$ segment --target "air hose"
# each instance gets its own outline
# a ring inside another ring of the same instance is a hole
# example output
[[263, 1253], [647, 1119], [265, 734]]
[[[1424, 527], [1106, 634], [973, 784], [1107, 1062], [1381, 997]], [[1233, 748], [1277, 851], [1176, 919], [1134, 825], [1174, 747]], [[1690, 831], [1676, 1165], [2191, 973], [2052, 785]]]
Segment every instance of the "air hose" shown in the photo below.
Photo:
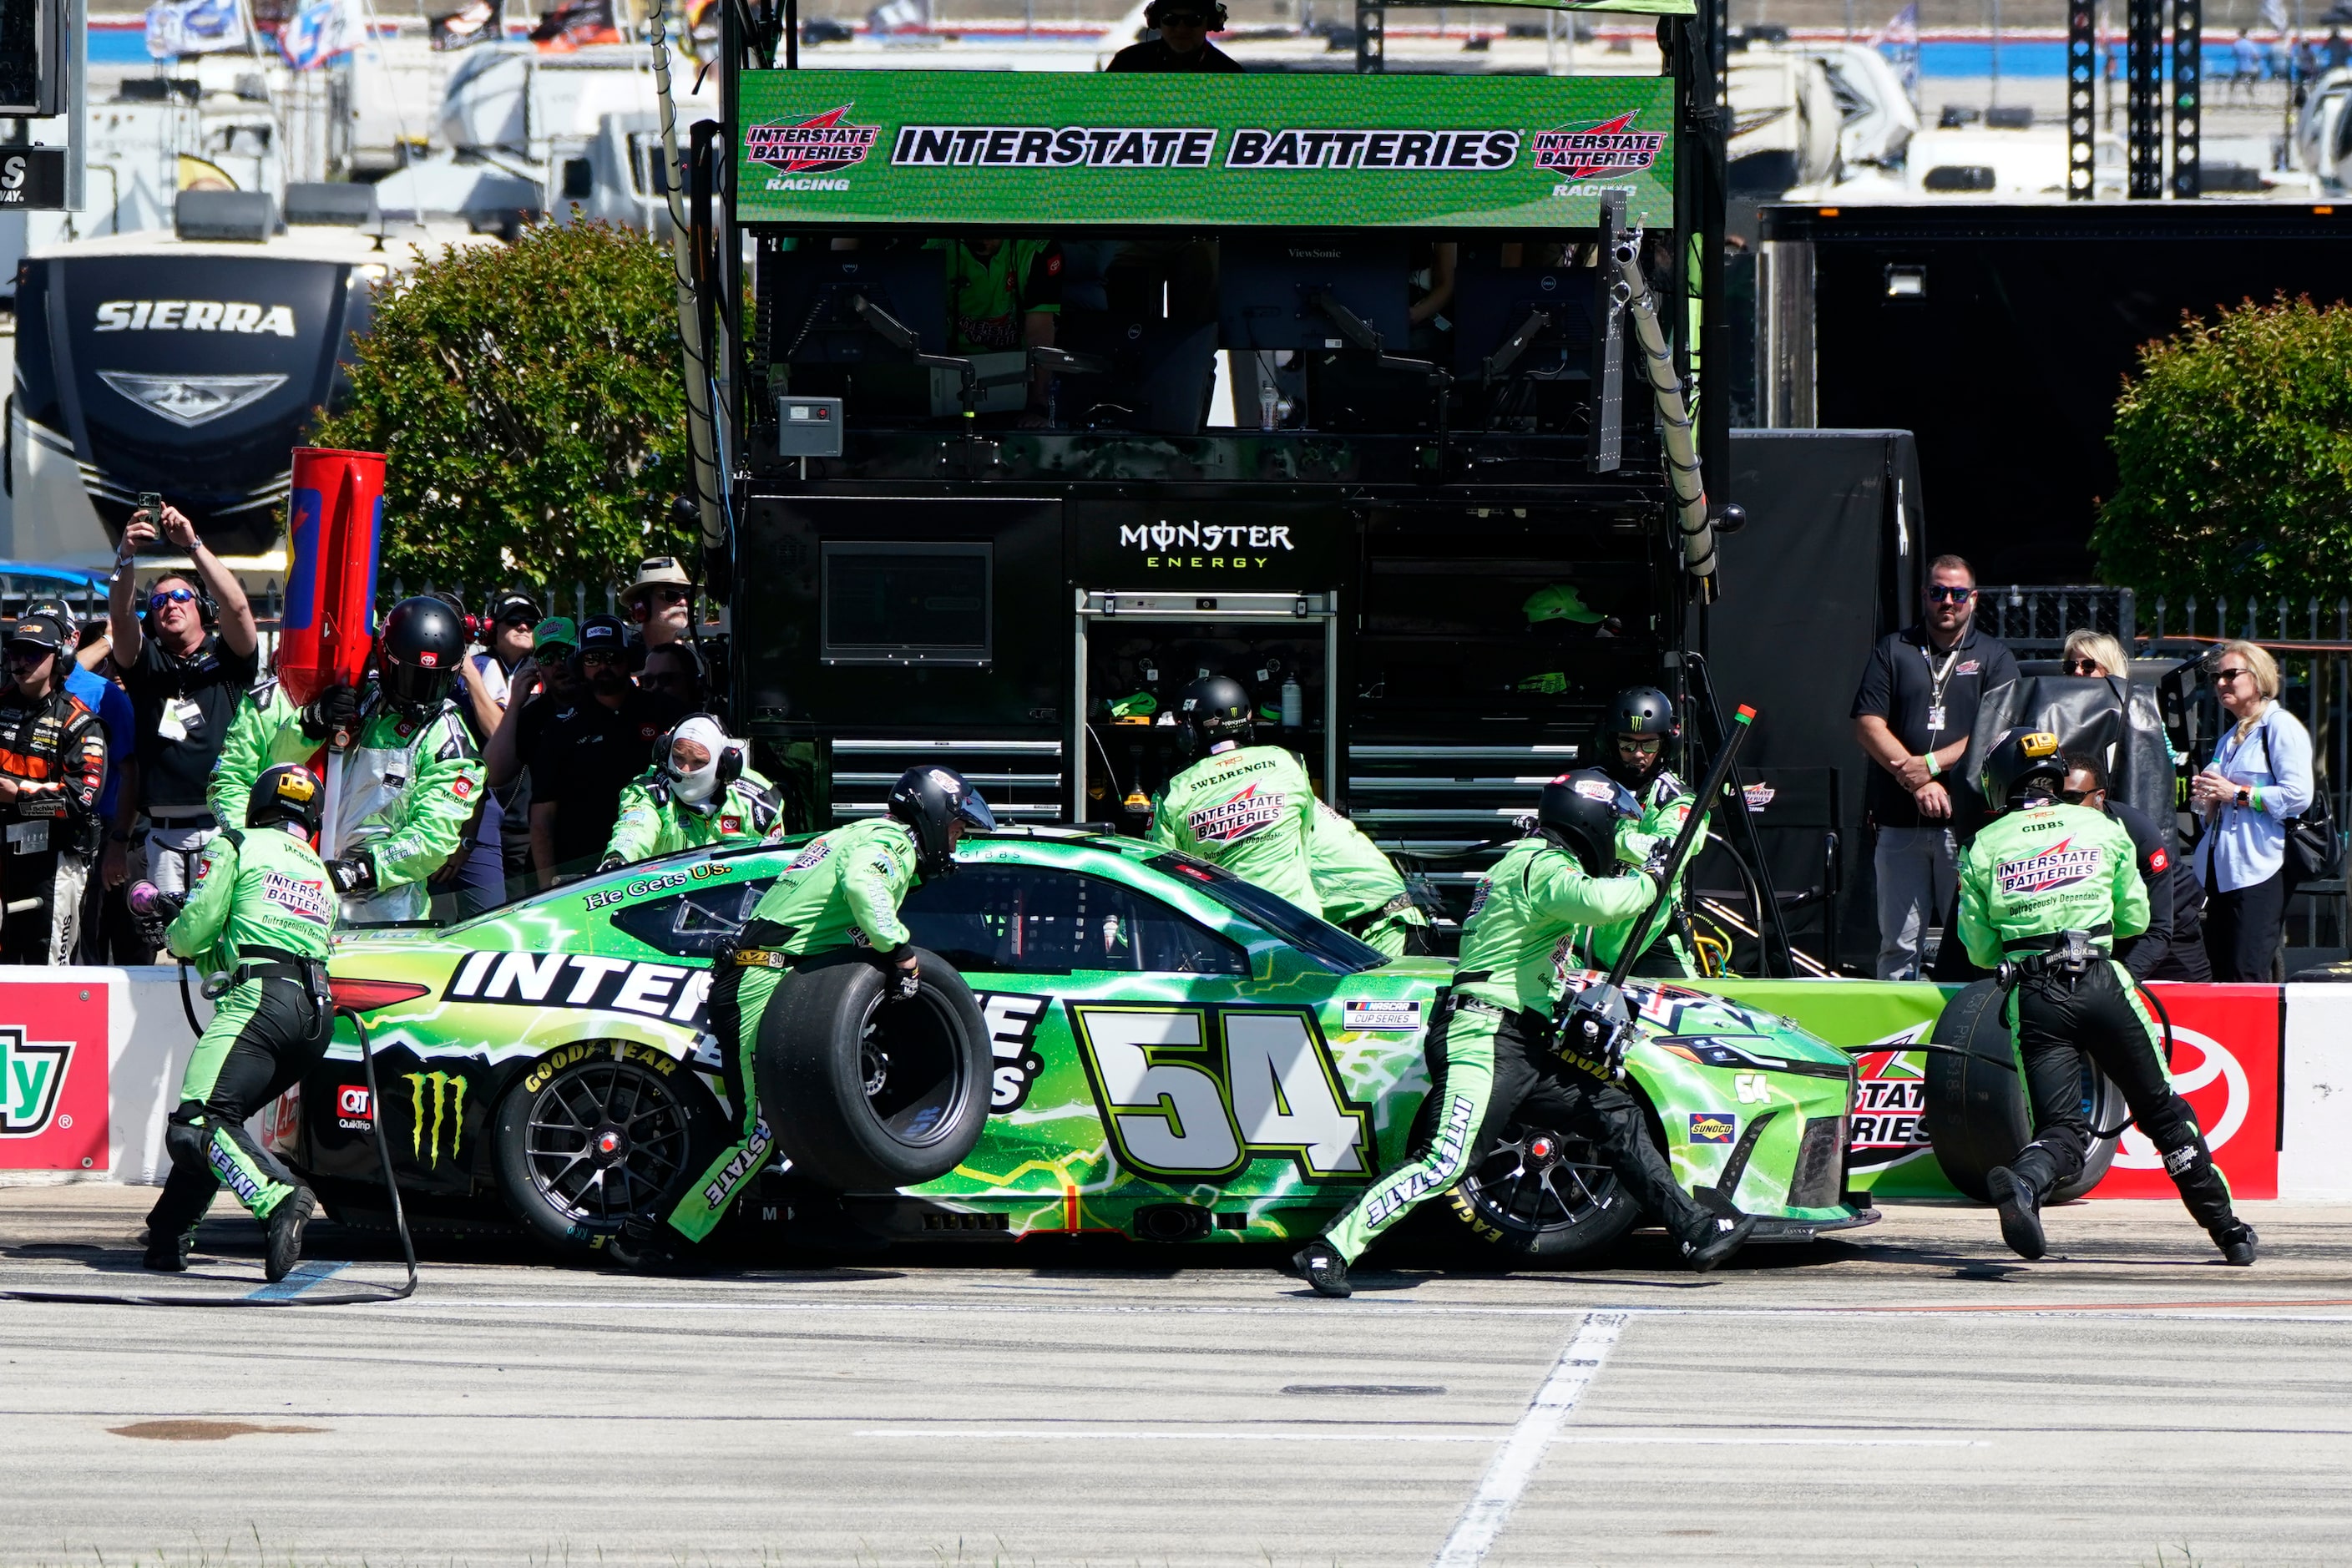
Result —
[[[241, 1296], [4, 1289], [0, 1298], [31, 1301], [170, 1307], [249, 1308], [334, 1306], [400, 1300], [412, 1296], [418, 1285], [417, 1262], [392, 1162], [369, 1036], [363, 1021], [352, 1008], [337, 1007], [335, 1011], [352, 1021], [361, 1047], [373, 1117], [375, 1145], [406, 1268], [405, 1282], [396, 1287], [371, 1287], [281, 1296]], [[190, 1026], [201, 1037], [188, 993], [188, 965], [180, 964], [180, 992]]]

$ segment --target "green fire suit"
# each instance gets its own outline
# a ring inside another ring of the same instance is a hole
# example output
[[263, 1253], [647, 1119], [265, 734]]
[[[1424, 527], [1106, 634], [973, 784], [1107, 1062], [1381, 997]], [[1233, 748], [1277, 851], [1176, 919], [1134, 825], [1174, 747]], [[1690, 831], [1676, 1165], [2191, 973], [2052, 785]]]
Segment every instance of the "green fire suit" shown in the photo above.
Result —
[[[1469, 1167], [1491, 1121], [1497, 1128], [1536, 1080], [1536, 1053], [1562, 986], [1555, 962], [1576, 928], [1627, 919], [1654, 900], [1656, 883], [1641, 870], [1605, 879], [1589, 875], [1575, 856], [1539, 837], [1512, 845], [1483, 881], [1465, 924], [1454, 992], [1444, 1006], [1428, 1055], [1443, 1061], [1442, 1074], [1424, 1106], [1412, 1157], [1372, 1184], [1326, 1232], [1330, 1246], [1351, 1263], [1381, 1234], [1423, 1200], [1448, 1192]], [[1511, 1103], [1489, 1099], [1497, 1084], [1497, 1037], [1509, 1036]], [[1607, 1090], [1632, 1105], [1622, 1089]]]
[[[1639, 866], [1669, 849], [1697, 803], [1696, 792], [1672, 773], [1663, 770], [1638, 794], [1643, 815], [1622, 825], [1617, 838], [1617, 858], [1626, 865]], [[1633, 967], [1633, 973], [1652, 976], [1696, 976], [1700, 971], [1671, 911], [1655, 922], [1651, 944]], [[1581, 945], [1587, 966], [1604, 971], [1612, 967], [1633, 932], [1633, 921], [1592, 928]], [[1705, 822], [1673, 886], [1673, 911], [1684, 908], [1684, 879], [1707, 838]]]
[[1402, 879], [1386, 855], [1346, 816], [1318, 800], [1314, 809], [1310, 844], [1312, 881], [1325, 919], [1340, 925], [1390, 958], [1404, 954], [1409, 929], [1427, 927], [1427, 919], [1412, 900]]
[[[445, 699], [437, 711], [418, 719], [391, 708], [372, 682], [363, 694], [359, 741], [341, 760], [337, 843], [320, 847], [328, 860], [364, 855], [372, 862], [376, 886], [342, 899], [342, 918], [350, 923], [419, 920], [430, 913], [426, 880], [463, 848], [464, 834], [484, 799], [485, 772], [470, 733], [455, 704]], [[257, 684], [229, 729], [207, 796], [215, 816], [224, 822], [242, 821], [250, 789], [265, 768], [282, 763], [302, 763], [331, 779], [336, 764], [321, 757], [322, 743], [303, 733], [301, 710], [273, 679]]]
[[325, 1054], [333, 1029], [323, 970], [336, 921], [336, 899], [324, 865], [305, 841], [284, 829], [225, 829], [204, 850], [191, 898], [165, 933], [171, 952], [232, 977], [191, 1058], [165, 1136], [173, 1168], [148, 1219], [155, 1239], [192, 1233], [222, 1184], [256, 1216], [267, 1216], [297, 1188], [296, 1177], [247, 1131], [246, 1120], [300, 1079]]
[[674, 797], [667, 773], [656, 766], [625, 786], [620, 795], [617, 818], [604, 854], [628, 863], [709, 845], [764, 840], [781, 831], [782, 808], [773, 786], [757, 772], [747, 770], [729, 784], [722, 795], [699, 809]]
[[759, 901], [731, 953], [722, 953], [710, 992], [708, 1015], [722, 1057], [725, 1087], [739, 1117], [739, 1137], [718, 1155], [671, 1211], [667, 1223], [689, 1240], [701, 1241], [714, 1230], [735, 1197], [767, 1162], [773, 1140], [760, 1109], [756, 1064], [761, 1021], [780, 984], [804, 959], [852, 946], [866, 948], [892, 958], [911, 936], [897, 910], [919, 879], [915, 837], [906, 824], [883, 816], [848, 824], [808, 843]]
[[[2034, 1137], [2009, 1168], [2038, 1198], [2081, 1170], [2093, 1139], [2081, 1089], [2085, 1055], [2123, 1092], [2135, 1121], [2158, 1150], [2187, 1208], [2217, 1238], [2236, 1225], [2228, 1187], [2188, 1104], [2174, 1089], [2165, 1058], [2163, 1028], [2126, 970], [2110, 956], [2115, 941], [2147, 930], [2150, 910], [2135, 846], [2124, 826], [2102, 813], [2063, 803], [2006, 812], [1979, 831], [1960, 862], [1958, 928], [1970, 958], [1983, 969], [2013, 964], [2007, 1006], [2032, 1110]], [[2076, 932], [2084, 956], [2078, 968], [2052, 952]]]
[[1315, 914], [1322, 913], [1313, 878], [1311, 844], [1316, 798], [1306, 769], [1293, 753], [1276, 747], [1254, 745], [1216, 752], [1177, 774], [1155, 804], [1150, 837], [1154, 841], [1214, 864]]

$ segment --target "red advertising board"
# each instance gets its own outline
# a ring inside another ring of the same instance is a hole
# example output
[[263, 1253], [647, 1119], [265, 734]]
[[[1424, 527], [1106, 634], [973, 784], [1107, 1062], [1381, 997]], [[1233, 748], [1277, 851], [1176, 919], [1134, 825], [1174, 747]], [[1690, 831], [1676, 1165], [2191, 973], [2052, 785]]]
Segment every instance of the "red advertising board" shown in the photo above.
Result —
[[[2284, 994], [2271, 985], [2158, 984], [2154, 988], [2170, 1019], [2174, 1050], [2170, 1066], [2176, 1089], [2188, 1100], [2235, 1197], [2250, 1199], [2275, 1198], [2278, 1191], [2278, 1116]], [[2173, 1198], [2178, 1194], [2151, 1142], [2136, 1126], [2125, 1134], [2109, 1174], [2093, 1192], [2093, 1197]]]
[[104, 984], [32, 981], [0, 984], [0, 1170], [104, 1170], [109, 1164], [109, 989]]

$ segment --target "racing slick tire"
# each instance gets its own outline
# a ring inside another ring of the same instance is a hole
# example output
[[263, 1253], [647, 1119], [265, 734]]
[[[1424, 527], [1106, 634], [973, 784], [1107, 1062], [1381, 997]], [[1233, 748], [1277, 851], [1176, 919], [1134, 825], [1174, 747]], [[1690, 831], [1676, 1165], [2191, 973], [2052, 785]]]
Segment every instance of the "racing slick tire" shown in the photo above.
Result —
[[[1961, 1193], [1979, 1203], [1992, 1202], [1985, 1180], [1991, 1169], [2011, 1163], [2032, 1137], [2031, 1117], [2014, 1042], [2003, 1016], [2003, 995], [1998, 982], [1988, 978], [1970, 984], [1952, 998], [1937, 1020], [1929, 1043], [1956, 1048], [1926, 1053], [1923, 1122], [1931, 1146], [1943, 1173]], [[2120, 1137], [2095, 1139], [2078, 1174], [2056, 1185], [2043, 1202], [2063, 1203], [2084, 1195], [2108, 1173]], [[2128, 1113], [2120, 1090], [2085, 1060], [2084, 1093], [2094, 1131], [2119, 1128]]]
[[[1582, 1138], [1513, 1121], [1507, 1123], [1495, 1150], [1445, 1195], [1443, 1211], [1454, 1236], [1491, 1261], [1497, 1253], [1567, 1264], [1598, 1263], [1643, 1220], [1643, 1210]], [[1643, 1096], [1636, 1090], [1653, 1142], [1664, 1148], [1655, 1118]]]
[[526, 1068], [499, 1103], [493, 1144], [493, 1168], [506, 1204], [534, 1238], [562, 1253], [578, 1256], [595, 1251], [634, 1212], [667, 1213], [722, 1143], [726, 1120], [717, 1100], [688, 1064], [645, 1046], [593, 1039], [556, 1047]]
[[990, 1111], [992, 1053], [987, 1025], [972, 993], [958, 973], [938, 955], [918, 949], [922, 983], [913, 1000], [894, 998], [895, 976], [862, 951], [806, 965], [783, 979], [762, 1016], [758, 1044], [761, 1108], [779, 1148], [798, 1171], [822, 1186], [839, 1192], [885, 1192], [933, 1180], [953, 1170], [977, 1144]]

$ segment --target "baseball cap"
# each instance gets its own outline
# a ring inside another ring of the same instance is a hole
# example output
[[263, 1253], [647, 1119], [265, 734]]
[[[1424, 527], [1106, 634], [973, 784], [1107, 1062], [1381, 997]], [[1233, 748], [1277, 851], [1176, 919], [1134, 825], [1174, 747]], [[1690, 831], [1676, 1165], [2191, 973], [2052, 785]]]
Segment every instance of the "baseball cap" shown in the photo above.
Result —
[[28, 615], [20, 618], [7, 636], [8, 646], [27, 645], [42, 647], [55, 653], [71, 642], [70, 634], [55, 617], [39, 615]]
[[563, 616], [550, 616], [539, 622], [533, 630], [533, 647], [535, 652], [553, 645], [575, 649], [579, 642], [578, 631], [572, 620]]
[[24, 607], [20, 618], [40, 617], [56, 622], [64, 631], [68, 640], [78, 635], [77, 618], [63, 600], [52, 597], [30, 599]]
[[541, 619], [541, 611], [537, 603], [528, 595], [516, 591], [509, 591], [492, 595], [488, 605], [487, 626], [493, 626], [513, 621], [538, 623]]
[[625, 648], [627, 637], [626, 628], [617, 617], [605, 615], [589, 616], [582, 622], [579, 647], [583, 652], [605, 649], [617, 650]]

